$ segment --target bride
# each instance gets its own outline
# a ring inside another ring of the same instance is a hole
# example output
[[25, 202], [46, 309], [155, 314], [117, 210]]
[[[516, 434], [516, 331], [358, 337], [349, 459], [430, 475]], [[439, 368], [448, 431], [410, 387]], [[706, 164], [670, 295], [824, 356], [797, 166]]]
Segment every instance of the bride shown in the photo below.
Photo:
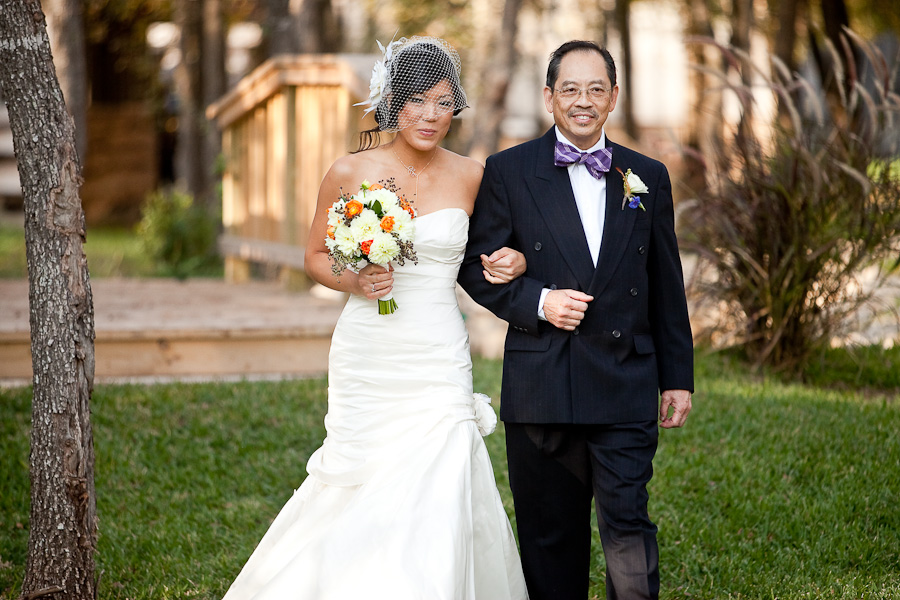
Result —
[[[285, 505], [225, 596], [225, 600], [346, 599], [499, 600], [528, 598], [512, 530], [498, 494], [490, 460], [480, 432], [491, 431], [497, 419], [489, 405], [473, 396], [471, 364], [467, 334], [455, 295], [455, 281], [467, 240], [468, 222], [483, 173], [480, 164], [438, 147], [449, 130], [452, 117], [467, 106], [459, 78], [459, 57], [443, 39], [414, 37], [391, 43], [374, 69], [369, 104], [379, 127], [362, 134], [360, 151], [337, 160], [323, 179], [306, 255], [307, 274], [324, 286], [351, 293], [333, 335], [329, 359], [327, 437], [307, 463], [308, 477]], [[369, 264], [357, 272], [346, 270], [335, 279], [325, 243], [327, 210], [343, 190], [356, 191], [364, 180], [392, 182], [414, 203], [417, 262], [386, 268]], [[508, 281], [524, 272], [524, 256], [504, 248], [483, 259], [486, 278], [494, 283]], [[379, 315], [376, 300], [392, 294], [399, 307], [393, 314]], [[397, 132], [393, 140], [380, 146], [379, 132]]]

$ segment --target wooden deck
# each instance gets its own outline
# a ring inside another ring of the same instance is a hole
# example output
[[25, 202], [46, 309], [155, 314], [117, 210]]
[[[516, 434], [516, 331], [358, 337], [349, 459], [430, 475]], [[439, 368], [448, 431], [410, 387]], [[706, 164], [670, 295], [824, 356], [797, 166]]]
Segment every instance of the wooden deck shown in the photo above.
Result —
[[[185, 281], [162, 279], [99, 279], [92, 281], [96, 333], [95, 350], [97, 382], [277, 378], [322, 375], [327, 371], [327, 356], [333, 329], [344, 303], [343, 295], [288, 292], [278, 283], [251, 282], [238, 285], [216, 280], [193, 279]], [[27, 280], [0, 280], [0, 385], [19, 385], [31, 383], [30, 333]], [[500, 356], [506, 325], [462, 295], [460, 301], [467, 318], [473, 352], [489, 356]]]
[[[306, 293], [287, 292], [278, 284], [254, 283], [231, 285], [215, 280], [99, 279], [91, 282], [94, 297], [96, 380], [223, 378], [302, 376], [325, 373], [332, 330], [343, 304], [343, 298], [322, 298]], [[0, 382], [30, 381], [31, 371], [28, 289], [26, 281], [0, 279]]]

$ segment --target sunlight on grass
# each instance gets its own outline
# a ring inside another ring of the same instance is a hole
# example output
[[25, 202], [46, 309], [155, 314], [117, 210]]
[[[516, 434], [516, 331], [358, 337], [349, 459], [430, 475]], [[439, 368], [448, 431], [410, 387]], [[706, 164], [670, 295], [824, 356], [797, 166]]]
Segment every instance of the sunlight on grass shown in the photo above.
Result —
[[[125, 228], [90, 228], [87, 234], [87, 239], [84, 247], [90, 273], [93, 278], [118, 277], [149, 277], [156, 273], [155, 266], [143, 247], [141, 242], [133, 230]], [[27, 278], [27, 270], [24, 231], [19, 227], [5, 225], [0, 227], [0, 278]]]
[[[739, 362], [715, 354], [698, 360], [698, 390], [687, 428], [662, 432], [651, 490], [651, 512], [660, 529], [662, 598], [799, 599], [813, 598], [876, 599], [900, 597], [900, 513], [895, 508], [900, 492], [900, 409], [885, 396], [819, 388], [748, 376]], [[274, 517], [305, 476], [305, 462], [322, 441], [327, 389], [324, 379], [264, 383], [177, 384], [149, 386], [98, 386], [92, 399], [100, 531], [98, 570], [103, 570], [99, 593], [103, 599], [220, 598]], [[16, 599], [24, 568], [27, 542], [29, 389], [0, 389], [0, 450], [8, 477], [0, 478], [0, 600]], [[512, 517], [502, 428], [486, 439], [506, 509]], [[475, 388], [498, 399], [501, 367], [499, 361], [476, 360]], [[602, 557], [595, 552], [591, 597], [604, 598]]]

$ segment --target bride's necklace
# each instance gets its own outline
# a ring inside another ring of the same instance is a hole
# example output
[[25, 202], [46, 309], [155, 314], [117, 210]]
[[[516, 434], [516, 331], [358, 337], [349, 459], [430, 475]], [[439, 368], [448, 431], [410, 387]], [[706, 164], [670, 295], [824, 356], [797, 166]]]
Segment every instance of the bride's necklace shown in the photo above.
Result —
[[431, 158], [428, 162], [422, 169], [417, 171], [414, 166], [408, 165], [405, 163], [391, 146], [391, 150], [394, 155], [407, 171], [410, 176], [414, 178], [415, 184], [414, 198], [417, 198], [418, 178], [428, 167], [432, 163], [438, 152], [436, 148]]

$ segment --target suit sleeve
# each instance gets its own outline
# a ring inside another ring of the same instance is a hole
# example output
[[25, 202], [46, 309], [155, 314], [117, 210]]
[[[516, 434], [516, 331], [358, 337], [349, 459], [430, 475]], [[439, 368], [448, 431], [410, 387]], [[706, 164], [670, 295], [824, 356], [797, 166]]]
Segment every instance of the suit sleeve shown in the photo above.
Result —
[[651, 298], [649, 318], [656, 348], [660, 390], [685, 389], [693, 392], [693, 343], [685, 293], [682, 268], [674, 226], [674, 212], [670, 179], [666, 168], [662, 167], [656, 186], [658, 191], [653, 203], [654, 214], [648, 263], [648, 270]]
[[492, 284], [486, 281], [483, 275], [480, 254], [488, 255], [504, 246], [521, 250], [515, 231], [514, 216], [508, 191], [495, 158], [489, 157], [469, 225], [469, 236], [465, 258], [460, 269], [458, 281], [474, 300], [521, 331], [537, 334], [539, 321], [537, 313], [543, 282], [530, 278], [527, 271], [520, 277], [507, 284]]

